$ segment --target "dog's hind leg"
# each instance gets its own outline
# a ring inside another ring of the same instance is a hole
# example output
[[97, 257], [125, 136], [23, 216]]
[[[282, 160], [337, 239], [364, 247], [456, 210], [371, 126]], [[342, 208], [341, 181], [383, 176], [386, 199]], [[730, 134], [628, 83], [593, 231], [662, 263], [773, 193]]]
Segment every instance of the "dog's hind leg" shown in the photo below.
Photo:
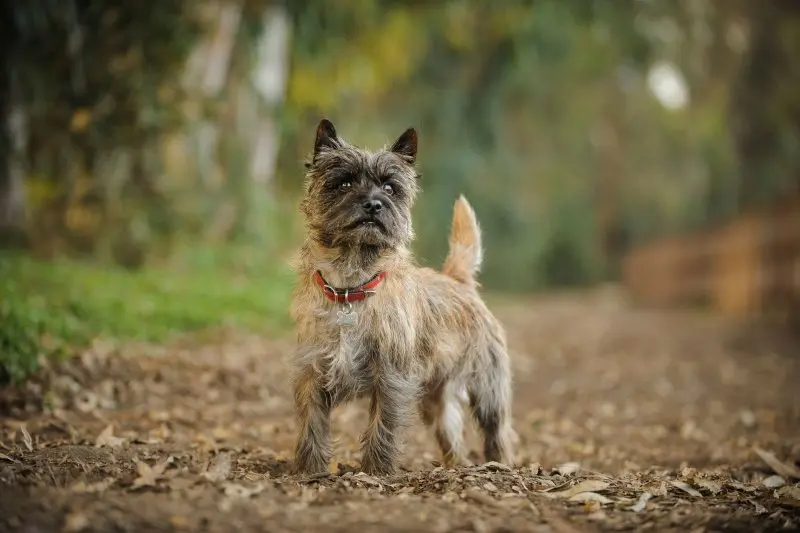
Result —
[[441, 451], [443, 461], [446, 466], [467, 465], [468, 461], [466, 457], [464, 442], [464, 428], [463, 413], [457, 389], [452, 382], [438, 384], [427, 391], [420, 401], [420, 409], [423, 421], [428, 426], [434, 428], [434, 434]]
[[512, 440], [511, 413], [512, 389], [510, 363], [504, 343], [500, 339], [492, 338], [486, 345], [479, 348], [483, 351], [476, 355], [476, 366], [468, 384], [468, 391], [471, 410], [475, 419], [483, 434], [485, 460], [512, 465], [514, 460]]

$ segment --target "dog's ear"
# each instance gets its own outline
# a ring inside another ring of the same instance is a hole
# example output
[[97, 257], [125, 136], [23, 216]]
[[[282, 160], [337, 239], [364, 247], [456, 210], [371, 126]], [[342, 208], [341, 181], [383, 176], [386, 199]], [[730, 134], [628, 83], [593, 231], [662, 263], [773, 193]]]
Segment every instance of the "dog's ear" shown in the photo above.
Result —
[[416, 130], [413, 128], [409, 128], [395, 141], [390, 150], [404, 158], [409, 164], [415, 164], [417, 152], [418, 136]]
[[314, 147], [314, 156], [316, 156], [323, 147], [331, 148], [335, 148], [339, 146], [337, 138], [337, 133], [333, 124], [329, 119], [322, 119], [318, 125], [316, 132], [316, 135]]

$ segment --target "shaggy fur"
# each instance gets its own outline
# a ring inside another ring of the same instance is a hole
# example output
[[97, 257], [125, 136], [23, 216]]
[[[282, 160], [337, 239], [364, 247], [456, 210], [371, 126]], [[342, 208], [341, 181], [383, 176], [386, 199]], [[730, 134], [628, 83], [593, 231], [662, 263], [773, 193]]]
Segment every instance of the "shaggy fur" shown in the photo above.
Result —
[[[413, 237], [410, 211], [419, 187], [416, 169], [417, 133], [409, 128], [392, 146], [373, 153], [351, 145], [338, 136], [332, 123], [324, 119], [318, 126], [313, 155], [307, 167], [306, 193], [301, 205], [308, 231], [296, 268], [299, 276], [291, 311], [297, 327], [298, 349], [295, 360], [294, 399], [300, 429], [295, 452], [296, 470], [308, 473], [327, 471], [332, 454], [330, 439], [330, 412], [337, 404], [367, 395], [371, 402], [368, 422], [362, 437], [362, 470], [371, 473], [389, 473], [395, 470], [399, 448], [398, 437], [416, 407], [426, 425], [433, 428], [446, 465], [466, 464], [463, 433], [462, 401], [467, 404], [483, 434], [485, 459], [512, 464], [511, 378], [504, 330], [480, 299], [475, 278], [481, 263], [480, 231], [473, 211], [463, 196], [456, 201], [450, 239], [450, 250], [441, 273], [414, 265], [408, 247]], [[352, 304], [358, 321], [352, 326], [337, 326], [336, 317], [343, 304], [331, 302], [312, 277], [317, 270], [334, 287], [356, 287], [383, 270], [387, 275], [372, 297]], [[369, 208], [379, 201], [382, 209]]]

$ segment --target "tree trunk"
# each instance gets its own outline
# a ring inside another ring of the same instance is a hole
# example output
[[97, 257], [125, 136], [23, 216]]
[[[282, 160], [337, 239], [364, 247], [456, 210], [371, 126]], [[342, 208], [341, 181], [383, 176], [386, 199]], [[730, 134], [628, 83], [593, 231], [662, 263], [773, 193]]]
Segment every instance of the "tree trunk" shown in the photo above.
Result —
[[4, 60], [0, 71], [0, 244], [11, 245], [20, 244], [24, 238], [25, 222], [24, 154], [26, 142], [26, 121], [25, 112], [20, 102], [9, 62]]
[[206, 97], [213, 98], [217, 96], [226, 84], [237, 34], [239, 30], [242, 12], [242, 6], [236, 3], [224, 3], [212, 2], [206, 4], [203, 8], [208, 18], [216, 20], [216, 27], [213, 34], [196, 45], [187, 62], [183, 83], [191, 91], [201, 89]]
[[281, 6], [272, 6], [264, 12], [262, 34], [258, 44], [258, 54], [252, 77], [254, 83], [266, 106], [266, 112], [258, 125], [251, 161], [251, 175], [256, 186], [260, 188], [266, 187], [274, 176], [280, 142], [280, 131], [278, 121], [278, 114], [285, 97], [287, 83], [291, 34], [288, 12]]
[[800, 93], [796, 90], [800, 83], [800, 65], [797, 60], [800, 53], [800, 3], [795, 0], [774, 0], [766, 3], [750, 2], [747, 14], [750, 26], [749, 46], [733, 92], [731, 116], [732, 129], [739, 165], [739, 207], [744, 208], [773, 201], [782, 196], [800, 191], [800, 156], [797, 148], [800, 143]]

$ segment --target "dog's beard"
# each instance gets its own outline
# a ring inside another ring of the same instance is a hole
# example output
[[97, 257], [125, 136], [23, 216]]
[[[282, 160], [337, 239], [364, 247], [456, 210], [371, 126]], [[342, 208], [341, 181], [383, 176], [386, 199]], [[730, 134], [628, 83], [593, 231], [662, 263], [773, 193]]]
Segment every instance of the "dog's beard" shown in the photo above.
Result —
[[354, 243], [375, 246], [383, 245], [388, 246], [394, 241], [390, 228], [380, 216], [368, 215], [356, 217], [343, 228], [342, 236], [347, 241]]
[[322, 222], [313, 226], [312, 230], [316, 235], [319, 242], [328, 248], [356, 248], [362, 246], [377, 247], [383, 249], [390, 249], [402, 246], [409, 239], [409, 235], [407, 218], [403, 218], [401, 214], [392, 213], [387, 210], [375, 215], [371, 215], [347, 210], [344, 213], [318, 217]]

